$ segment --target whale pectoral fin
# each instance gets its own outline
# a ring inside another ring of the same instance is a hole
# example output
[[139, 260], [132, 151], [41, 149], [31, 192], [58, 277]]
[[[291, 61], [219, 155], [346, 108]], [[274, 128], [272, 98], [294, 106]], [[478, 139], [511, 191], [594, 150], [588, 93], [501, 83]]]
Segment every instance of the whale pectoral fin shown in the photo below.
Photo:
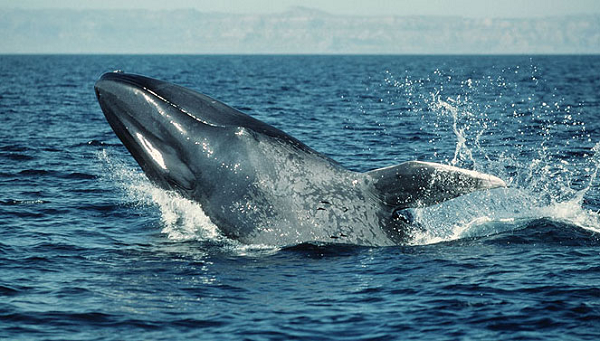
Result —
[[374, 170], [366, 173], [373, 181], [377, 194], [384, 203], [395, 208], [406, 208], [430, 206], [475, 191], [507, 186], [504, 181], [494, 176], [473, 171], [436, 163], [413, 161], [394, 166]]

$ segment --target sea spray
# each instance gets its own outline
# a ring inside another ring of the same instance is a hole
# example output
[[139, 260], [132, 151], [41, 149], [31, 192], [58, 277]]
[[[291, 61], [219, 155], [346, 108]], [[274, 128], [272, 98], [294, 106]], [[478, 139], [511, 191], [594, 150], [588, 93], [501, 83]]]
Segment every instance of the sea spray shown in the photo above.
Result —
[[105, 149], [96, 154], [106, 168], [106, 174], [109, 181], [115, 182], [123, 191], [126, 197], [141, 207], [152, 206], [159, 209], [162, 229], [169, 239], [182, 240], [205, 239], [219, 241], [223, 238], [218, 229], [204, 213], [199, 204], [184, 198], [174, 192], [161, 189], [155, 186], [147, 179], [143, 173], [127, 166], [125, 162], [109, 154]]
[[[584, 123], [576, 120], [571, 106], [562, 104], [554, 94], [555, 103], [549, 104], [536, 97], [535, 89], [541, 81], [535, 74], [531, 78], [531, 84], [512, 83], [503, 77], [461, 80], [451, 75], [453, 70], [443, 71], [436, 69], [429, 78], [415, 79], [408, 75], [400, 81], [389, 71], [385, 73], [383, 86], [391, 97], [388, 102], [396, 104], [404, 100], [406, 110], [402, 112], [390, 111], [390, 115], [419, 115], [422, 123], [421, 130], [437, 136], [429, 142], [438, 144], [454, 139], [454, 150], [451, 158], [435, 161], [491, 173], [500, 176], [509, 184], [509, 188], [470, 194], [435, 206], [415, 209], [413, 213], [415, 220], [422, 228], [415, 233], [412, 244], [427, 244], [469, 237], [485, 236], [523, 228], [532, 220], [547, 218], [581, 227], [596, 232], [600, 231], [599, 213], [583, 208], [584, 198], [591, 189], [598, 174], [600, 142], [589, 150], [568, 154], [569, 141], [590, 139]], [[501, 123], [488, 117], [487, 112], [491, 109], [507, 113]], [[565, 135], [565, 147], [551, 144], [561, 139], [558, 134]], [[588, 179], [587, 184], [575, 183], [572, 179], [581, 179], [583, 172]], [[530, 155], [530, 162], [523, 161], [524, 156]], [[518, 99], [530, 91], [524, 101]], [[483, 105], [482, 97], [491, 103]], [[487, 139], [486, 135], [494, 136], [495, 140]], [[532, 73], [538, 71], [532, 65]], [[459, 82], [460, 86], [449, 84]], [[455, 89], [452, 93], [445, 89]]]

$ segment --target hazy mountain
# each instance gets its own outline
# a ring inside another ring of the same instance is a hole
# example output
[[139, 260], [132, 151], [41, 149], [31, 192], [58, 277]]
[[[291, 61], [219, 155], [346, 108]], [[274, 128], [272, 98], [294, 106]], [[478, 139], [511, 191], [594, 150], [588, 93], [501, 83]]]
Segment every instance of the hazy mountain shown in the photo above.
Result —
[[158, 11], [138, 10], [0, 10], [0, 53], [311, 53], [424, 54], [459, 54], [600, 53], [600, 15], [590, 15], [521, 19], [480, 19], [456, 17], [339, 16], [304, 8], [296, 8], [283, 13], [247, 15], [241, 14], [207, 13], [191, 10]]

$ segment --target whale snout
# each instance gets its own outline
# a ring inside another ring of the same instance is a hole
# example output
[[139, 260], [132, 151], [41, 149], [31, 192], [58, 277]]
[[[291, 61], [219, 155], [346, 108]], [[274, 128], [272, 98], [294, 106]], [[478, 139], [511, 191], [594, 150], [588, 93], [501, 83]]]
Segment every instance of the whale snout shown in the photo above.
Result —
[[100, 106], [108, 122], [118, 137], [140, 165], [149, 178], [165, 187], [181, 191], [193, 190], [195, 180], [195, 176], [185, 161], [189, 156], [184, 145], [189, 143], [189, 127], [193, 127], [194, 120], [187, 114], [171, 104], [156, 92], [162, 82], [141, 76], [113, 72], [105, 74], [95, 83], [94, 88]]

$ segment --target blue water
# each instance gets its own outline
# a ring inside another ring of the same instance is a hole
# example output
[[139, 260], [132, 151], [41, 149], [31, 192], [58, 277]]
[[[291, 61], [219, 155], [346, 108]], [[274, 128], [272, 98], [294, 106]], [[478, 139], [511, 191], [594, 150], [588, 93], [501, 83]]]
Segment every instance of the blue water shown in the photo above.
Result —
[[[81, 56], [0, 56], [0, 340], [183, 340], [187, 339], [274, 340], [306, 339], [333, 340], [597, 340], [600, 336], [600, 184], [600, 56]], [[424, 228], [408, 245], [374, 248], [346, 245], [302, 243], [295, 245], [241, 245], [220, 235], [196, 204], [152, 186], [107, 124], [94, 97], [93, 84], [102, 73], [119, 69], [173, 82], [201, 91], [281, 129], [351, 169], [361, 172], [410, 160], [433, 161], [490, 173], [505, 179], [509, 188], [476, 193], [412, 213]]]

